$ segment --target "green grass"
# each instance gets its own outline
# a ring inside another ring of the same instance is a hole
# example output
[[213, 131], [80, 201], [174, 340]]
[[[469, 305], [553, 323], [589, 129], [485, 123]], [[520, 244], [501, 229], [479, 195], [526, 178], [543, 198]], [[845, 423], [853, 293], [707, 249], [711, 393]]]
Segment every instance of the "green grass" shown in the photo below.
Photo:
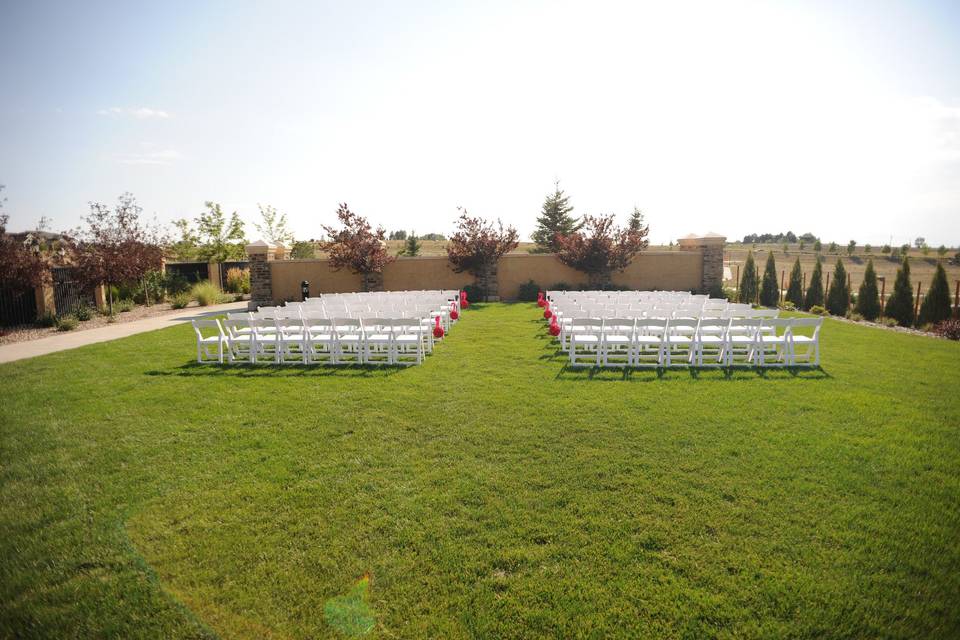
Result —
[[381, 638], [644, 637], [957, 637], [960, 633], [960, 344], [829, 321], [823, 329], [823, 371], [719, 372], [582, 371], [565, 369], [533, 304], [475, 306], [423, 366], [399, 370], [194, 365], [192, 329], [182, 326], [0, 367], [0, 637], [342, 637], [353, 628]]

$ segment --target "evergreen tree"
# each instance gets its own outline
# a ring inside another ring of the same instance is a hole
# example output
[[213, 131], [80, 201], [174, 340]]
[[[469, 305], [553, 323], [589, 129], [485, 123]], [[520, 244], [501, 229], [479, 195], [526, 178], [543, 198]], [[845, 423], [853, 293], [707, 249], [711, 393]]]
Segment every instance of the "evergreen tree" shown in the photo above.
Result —
[[757, 272], [753, 256], [753, 252], [749, 251], [744, 265], [738, 292], [738, 301], [742, 303], [747, 303], [751, 304], [755, 302], [757, 295]]
[[769, 251], [762, 280], [759, 299], [761, 305], [768, 307], [776, 307], [779, 302], [779, 295], [780, 293], [777, 281], [777, 275], [774, 255], [773, 251]]
[[810, 283], [807, 289], [803, 307], [805, 311], [815, 306], [822, 306], [824, 302], [824, 293], [822, 269], [822, 264], [818, 256], [811, 276]]
[[794, 304], [797, 309], [803, 308], [803, 297], [802, 268], [798, 257], [795, 262], [791, 271], [788, 287], [785, 297], [786, 300]]
[[913, 325], [914, 315], [914, 301], [910, 276], [909, 257], [904, 256], [902, 264], [897, 274], [892, 295], [887, 303], [885, 310], [885, 315], [895, 319], [899, 325], [907, 327]]
[[936, 324], [951, 317], [951, 306], [949, 286], [944, 268], [941, 263], [938, 263], [934, 278], [930, 287], [920, 306], [917, 324], [921, 326], [928, 324]]
[[532, 235], [532, 239], [538, 246], [538, 252], [556, 252], [559, 247], [557, 236], [567, 236], [580, 229], [582, 225], [578, 220], [570, 215], [574, 208], [569, 203], [569, 199], [559, 187], [559, 182], [555, 182], [555, 192], [547, 196], [543, 204], [541, 213], [537, 220], [537, 226]]
[[836, 264], [833, 278], [830, 285], [827, 297], [826, 308], [832, 315], [845, 316], [849, 308], [850, 298], [850, 293], [847, 279], [847, 275], [842, 260], [838, 258]]
[[864, 279], [859, 289], [856, 307], [856, 311], [862, 315], [865, 319], [872, 321], [879, 317], [880, 313], [880, 304], [876, 273], [873, 264], [872, 259], [868, 260], [864, 275]]
[[629, 220], [628, 228], [632, 231], [638, 232], [644, 228], [644, 215], [638, 207], [635, 206]]
[[403, 254], [409, 257], [413, 257], [419, 255], [421, 247], [421, 245], [415, 232], [411, 232], [406, 238], [405, 247], [403, 251]]

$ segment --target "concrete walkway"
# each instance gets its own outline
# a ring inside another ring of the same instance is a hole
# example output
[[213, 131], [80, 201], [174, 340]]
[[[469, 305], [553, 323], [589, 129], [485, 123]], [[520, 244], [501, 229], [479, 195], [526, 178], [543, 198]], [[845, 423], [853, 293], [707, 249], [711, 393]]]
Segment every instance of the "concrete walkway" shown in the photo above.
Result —
[[194, 319], [235, 311], [247, 310], [247, 301], [236, 302], [205, 307], [194, 307], [159, 316], [86, 330], [65, 333], [35, 340], [24, 341], [0, 346], [0, 363], [9, 362], [39, 356], [101, 342], [113, 340], [141, 333], [178, 325]]

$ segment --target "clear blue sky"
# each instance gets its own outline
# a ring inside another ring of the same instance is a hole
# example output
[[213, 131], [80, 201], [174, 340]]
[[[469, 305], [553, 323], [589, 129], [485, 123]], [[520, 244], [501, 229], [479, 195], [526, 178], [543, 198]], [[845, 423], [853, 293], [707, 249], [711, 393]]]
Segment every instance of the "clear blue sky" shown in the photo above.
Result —
[[960, 2], [855, 2], [334, 2], [207, 3], [197, 2], [5, 2], [0, 7], [0, 168], [13, 230], [28, 228], [46, 214], [56, 230], [76, 227], [91, 200], [110, 202], [127, 190], [162, 222], [199, 213], [205, 200], [216, 200], [253, 223], [259, 202], [285, 210], [298, 237], [318, 237], [340, 200], [384, 227], [450, 233], [458, 204], [486, 217], [501, 217], [529, 235], [544, 196], [559, 177], [578, 213], [616, 213], [624, 219], [635, 204], [646, 210], [655, 242], [710, 230], [737, 237], [749, 232], [811, 231], [837, 241], [904, 242], [921, 234], [932, 244], [960, 245]]

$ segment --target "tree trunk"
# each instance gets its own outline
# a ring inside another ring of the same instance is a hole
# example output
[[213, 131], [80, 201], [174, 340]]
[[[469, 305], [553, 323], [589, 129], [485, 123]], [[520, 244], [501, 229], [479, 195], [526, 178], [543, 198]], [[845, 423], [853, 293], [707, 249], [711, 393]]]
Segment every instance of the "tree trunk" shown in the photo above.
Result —
[[107, 283], [108, 302], [108, 306], [109, 314], [112, 318], [113, 314], [113, 307], [112, 286], [110, 283]]

